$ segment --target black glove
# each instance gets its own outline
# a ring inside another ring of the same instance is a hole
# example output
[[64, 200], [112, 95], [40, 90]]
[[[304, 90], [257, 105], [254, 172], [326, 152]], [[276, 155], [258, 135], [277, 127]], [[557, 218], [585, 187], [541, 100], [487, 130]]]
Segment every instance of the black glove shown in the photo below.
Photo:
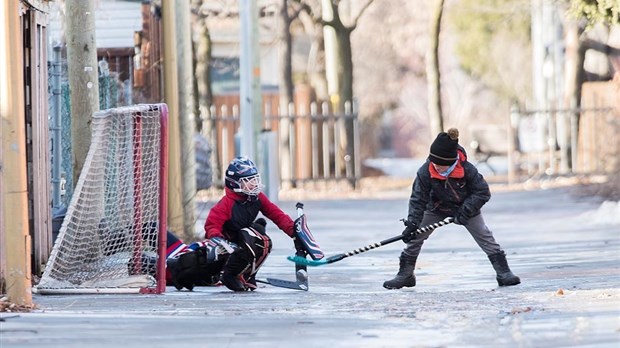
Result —
[[404, 223], [406, 227], [402, 233], [403, 239], [402, 237], [403, 242], [408, 243], [415, 239], [415, 233], [418, 228], [417, 224], [408, 220], [403, 220]]
[[454, 223], [460, 225], [467, 225], [469, 221], [469, 216], [465, 211], [465, 210], [461, 208], [459, 210], [454, 218]]

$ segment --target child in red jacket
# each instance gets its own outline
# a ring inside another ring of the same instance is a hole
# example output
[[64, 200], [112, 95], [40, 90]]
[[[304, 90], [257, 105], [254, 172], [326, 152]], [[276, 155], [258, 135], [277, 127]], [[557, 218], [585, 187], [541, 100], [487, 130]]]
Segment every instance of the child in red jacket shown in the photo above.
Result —
[[[256, 286], [255, 275], [271, 251], [272, 245], [271, 240], [265, 232], [266, 219], [256, 217], [261, 213], [275, 223], [277, 227], [289, 236], [294, 239], [294, 221], [266, 196], [262, 191], [261, 177], [254, 163], [246, 157], [237, 157], [231, 161], [225, 173], [225, 195], [211, 208], [205, 223], [205, 241], [186, 247], [174, 237], [168, 242], [169, 258], [167, 262], [171, 281], [178, 289], [185, 287], [191, 290], [196, 285], [220, 281], [228, 288], [235, 291], [255, 290]], [[175, 258], [169, 251], [183, 249]], [[295, 239], [296, 248], [304, 247]]]

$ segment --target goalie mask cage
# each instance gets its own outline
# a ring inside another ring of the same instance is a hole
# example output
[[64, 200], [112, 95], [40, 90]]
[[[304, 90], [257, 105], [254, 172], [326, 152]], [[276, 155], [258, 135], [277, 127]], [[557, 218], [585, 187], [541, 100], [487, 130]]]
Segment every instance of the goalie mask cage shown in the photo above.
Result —
[[43, 294], [78, 293], [161, 293], [165, 291], [165, 277], [167, 165], [167, 131], [168, 113], [166, 104], [144, 104], [99, 111], [93, 115], [91, 145], [65, 217], [41, 279], [34, 291]]

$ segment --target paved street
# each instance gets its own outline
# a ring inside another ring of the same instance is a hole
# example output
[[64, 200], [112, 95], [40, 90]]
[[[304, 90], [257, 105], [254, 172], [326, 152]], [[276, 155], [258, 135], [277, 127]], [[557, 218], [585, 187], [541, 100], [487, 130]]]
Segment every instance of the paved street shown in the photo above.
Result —
[[[565, 189], [496, 193], [483, 210], [487, 223], [506, 252], [512, 269], [522, 280], [522, 285], [498, 288], [491, 264], [464, 228], [452, 224], [436, 230], [423, 247], [416, 269], [418, 286], [404, 290], [384, 290], [381, 283], [396, 274], [402, 241], [327, 265], [309, 268], [310, 291], [304, 292], [262, 285], [253, 293], [233, 293], [222, 287], [203, 287], [181, 292], [169, 287], [164, 295], [100, 295], [34, 296], [38, 309], [31, 313], [0, 313], [0, 347], [292, 347], [620, 347], [620, 225], [606, 220], [596, 197], [576, 197]], [[358, 248], [400, 233], [407, 208], [408, 190], [382, 198], [346, 200], [310, 200], [304, 202], [310, 228], [328, 256]], [[293, 253], [293, 243], [270, 223], [267, 228], [274, 243], [274, 249], [259, 276], [294, 280], [294, 266], [285, 257]], [[291, 216], [295, 216], [295, 201], [281, 201], [281, 205]], [[209, 211], [202, 205], [199, 212]]]

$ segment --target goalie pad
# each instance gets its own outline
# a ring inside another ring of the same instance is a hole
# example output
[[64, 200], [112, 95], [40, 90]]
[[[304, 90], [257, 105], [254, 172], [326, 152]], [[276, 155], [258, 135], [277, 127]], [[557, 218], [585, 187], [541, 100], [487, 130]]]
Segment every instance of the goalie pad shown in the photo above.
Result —
[[179, 290], [184, 287], [190, 290], [195, 286], [214, 285], [219, 279], [219, 274], [229, 256], [237, 247], [235, 244], [220, 238], [214, 238], [199, 242], [193, 243], [185, 248], [178, 257], [168, 258], [167, 264], [170, 271], [170, 282]]
[[294, 223], [294, 235], [296, 247], [300, 244], [311, 257], [314, 260], [319, 260], [323, 258], [324, 254], [315, 239], [307, 225], [306, 217], [305, 214], [297, 218]]
[[240, 229], [241, 242], [239, 254], [245, 254], [247, 260], [251, 265], [251, 270], [250, 274], [255, 274], [264, 262], [271, 251], [272, 247], [272, 243], [270, 237], [265, 233], [264, 229], [252, 227]]

